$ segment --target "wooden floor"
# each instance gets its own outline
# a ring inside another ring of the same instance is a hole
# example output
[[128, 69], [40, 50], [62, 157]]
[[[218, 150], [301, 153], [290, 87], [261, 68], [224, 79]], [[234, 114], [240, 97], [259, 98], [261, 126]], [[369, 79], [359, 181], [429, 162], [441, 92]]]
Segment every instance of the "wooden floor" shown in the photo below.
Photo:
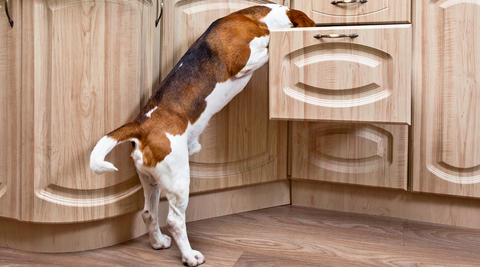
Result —
[[[188, 233], [193, 248], [201, 251], [206, 257], [205, 266], [480, 266], [480, 231], [476, 230], [408, 221], [398, 219], [289, 206], [283, 206], [188, 223]], [[72, 253], [54, 254], [31, 253], [0, 247], [0, 266], [181, 266], [180, 252], [174, 243], [170, 249], [157, 251], [150, 248], [148, 236], [144, 235], [134, 240], [111, 247], [90, 251]], [[162, 228], [163, 232], [169, 234], [167, 230]]]

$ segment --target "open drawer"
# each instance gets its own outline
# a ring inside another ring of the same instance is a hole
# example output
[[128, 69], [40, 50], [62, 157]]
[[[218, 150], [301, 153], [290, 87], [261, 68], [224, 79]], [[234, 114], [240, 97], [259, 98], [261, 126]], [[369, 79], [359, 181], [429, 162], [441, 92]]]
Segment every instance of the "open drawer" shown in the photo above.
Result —
[[291, 8], [301, 10], [304, 12], [319, 25], [335, 25], [368, 24], [384, 24], [407, 23], [411, 22], [411, 0], [394, 1], [384, 0], [366, 0], [343, 1], [321, 0], [291, 0]]
[[[411, 124], [411, 56], [412, 50], [411, 25], [400, 25], [364, 26], [301, 28], [271, 31], [269, 67], [270, 119], [317, 121], [336, 121], [405, 124]], [[348, 35], [354, 34], [358, 37], [330, 38], [341, 34]]]

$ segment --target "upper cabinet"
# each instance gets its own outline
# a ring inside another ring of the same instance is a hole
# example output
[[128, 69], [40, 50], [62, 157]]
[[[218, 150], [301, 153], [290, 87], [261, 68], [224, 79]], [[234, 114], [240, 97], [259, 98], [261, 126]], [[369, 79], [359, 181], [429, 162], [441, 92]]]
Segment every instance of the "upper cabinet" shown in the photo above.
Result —
[[411, 25], [382, 25], [380, 26], [354, 26], [320, 27], [304, 29], [275, 30], [271, 32], [270, 49], [270, 118], [288, 120], [331, 121], [381, 123], [398, 124], [410, 124], [411, 120]]
[[337, 1], [325, 0], [321, 1], [317, 0], [291, 0], [291, 8], [302, 10], [319, 25], [335, 25], [358, 24], [382, 24], [407, 23], [411, 23], [411, 1], [373, 0], [359, 0]]
[[412, 176], [413, 191], [427, 192], [472, 197], [480, 197], [480, 0], [461, 1], [446, 0], [438, 1], [418, 0], [415, 5], [414, 30], [414, 92], [413, 154], [411, 163], [413, 167]]
[[156, 1], [128, 1], [124, 0], [90, 1], [71, 0], [59, 1], [33, 0], [23, 1], [22, 82], [22, 198], [22, 220], [40, 222], [73, 222], [94, 220], [115, 216], [140, 209], [143, 205], [141, 186], [130, 158], [131, 144], [123, 144], [111, 152], [106, 159], [118, 167], [120, 171], [97, 176], [89, 169], [89, 156], [96, 142], [104, 135], [134, 118], [159, 82], [159, 46], [160, 28], [155, 29]]
[[[191, 183], [190, 192], [195, 193], [268, 182], [287, 178], [286, 167], [287, 151], [287, 122], [269, 121], [268, 108], [268, 66], [264, 66], [256, 72], [243, 91], [236, 96], [233, 100], [210, 120], [208, 126], [199, 138], [202, 150], [190, 157]], [[217, 19], [236, 11], [253, 5], [274, 3], [283, 4], [282, 0], [269, 1], [249, 0], [211, 0], [207, 1], [195, 0], [165, 1], [162, 34], [162, 74], [164, 78], [194, 41]]]
[[19, 200], [20, 194], [20, 189], [19, 184], [20, 180], [21, 156], [21, 129], [22, 91], [21, 58], [22, 25], [21, 6], [20, 1], [9, 1], [8, 9], [10, 17], [14, 23], [14, 27], [11, 26], [4, 11], [6, 7], [2, 0], [0, 11], [0, 140], [3, 140], [2, 151], [0, 154], [0, 217], [19, 218], [20, 204]]

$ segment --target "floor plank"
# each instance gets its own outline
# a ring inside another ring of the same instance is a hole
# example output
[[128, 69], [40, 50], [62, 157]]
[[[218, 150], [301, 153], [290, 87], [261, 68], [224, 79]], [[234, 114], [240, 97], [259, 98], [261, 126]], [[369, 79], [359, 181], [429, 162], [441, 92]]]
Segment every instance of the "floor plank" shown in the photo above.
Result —
[[[480, 266], [480, 231], [476, 230], [408, 221], [383, 217], [290, 206], [289, 205], [187, 223], [187, 229], [192, 247], [205, 255], [207, 262], [202, 266], [334, 266]], [[148, 236], [144, 236], [115, 246], [89, 251], [70, 253], [55, 253], [51, 254], [24, 252], [7, 248], [0, 248], [0, 266], [182, 266], [180, 252], [174, 242], [169, 250], [153, 250], [150, 246]], [[169, 234], [167, 230], [162, 228], [163, 233]]]

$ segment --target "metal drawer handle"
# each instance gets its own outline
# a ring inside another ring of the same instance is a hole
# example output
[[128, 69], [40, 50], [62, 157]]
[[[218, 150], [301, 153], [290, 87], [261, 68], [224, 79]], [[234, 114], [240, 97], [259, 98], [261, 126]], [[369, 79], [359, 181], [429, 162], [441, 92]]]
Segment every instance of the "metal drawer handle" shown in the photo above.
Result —
[[354, 33], [350, 34], [330, 34], [324, 35], [318, 34], [314, 36], [314, 37], [318, 39], [323, 38], [347, 38], [347, 37], [351, 38], [355, 38], [359, 36], [358, 34]]
[[14, 22], [10, 17], [8, 10], [8, 0], [5, 0], [5, 11], [8, 19], [11, 26], [12, 28], [14, 24]]
[[157, 13], [158, 11], [158, 6], [162, 7], [161, 8], [160, 14], [159, 15], [155, 22], [155, 27], [157, 27], [161, 18], [163, 14], [163, 0], [158, 4], [158, 0], [157, 1]]
[[348, 3], [365, 3], [368, 1], [366, 0], [345, 0], [343, 1], [332, 1], [331, 4], [333, 4], [333, 5], [345, 3], [345, 4]]

